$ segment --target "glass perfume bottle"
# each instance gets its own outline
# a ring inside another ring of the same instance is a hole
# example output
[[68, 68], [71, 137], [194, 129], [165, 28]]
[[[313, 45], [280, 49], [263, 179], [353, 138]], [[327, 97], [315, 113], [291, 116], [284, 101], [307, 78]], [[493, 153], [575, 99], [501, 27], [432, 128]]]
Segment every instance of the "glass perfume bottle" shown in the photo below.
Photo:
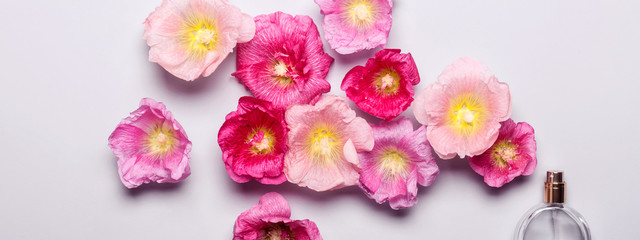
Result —
[[539, 239], [550, 240], [563, 240], [570, 239], [591, 240], [590, 230], [584, 218], [576, 211], [565, 204], [565, 189], [564, 175], [562, 171], [547, 171], [547, 174], [544, 191], [544, 202], [534, 207], [525, 214], [516, 229], [514, 240], [535, 240]]

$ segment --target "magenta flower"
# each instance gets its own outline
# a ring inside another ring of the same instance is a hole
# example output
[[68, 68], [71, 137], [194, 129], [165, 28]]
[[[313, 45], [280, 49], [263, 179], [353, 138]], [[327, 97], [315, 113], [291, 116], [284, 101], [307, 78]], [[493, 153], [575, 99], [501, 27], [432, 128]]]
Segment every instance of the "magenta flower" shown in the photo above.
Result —
[[190, 175], [189, 158], [188, 154], [191, 150], [191, 144], [183, 128], [173, 117], [170, 111], [166, 109], [165, 105], [150, 98], [143, 98], [140, 103], [140, 107], [124, 119], [120, 123], [109, 137], [109, 145], [118, 159], [117, 163], [122, 183], [128, 188], [135, 188], [144, 183], [154, 182], [163, 183], [168, 182], [173, 183], [181, 181]]
[[284, 172], [290, 182], [318, 191], [330, 190], [357, 184], [359, 177], [359, 162], [357, 152], [370, 151], [374, 144], [372, 129], [364, 119], [357, 117], [355, 111], [349, 108], [346, 99], [332, 95], [326, 95], [314, 105], [293, 105], [285, 112], [285, 119], [289, 128], [288, 139], [289, 150], [285, 156]]
[[474, 171], [484, 177], [484, 181], [490, 186], [495, 187], [500, 187], [511, 181], [516, 177], [522, 175], [531, 175], [535, 169], [537, 164], [536, 151], [536, 144], [534, 130], [530, 125], [525, 122], [520, 122], [516, 124], [513, 120], [509, 119], [501, 123], [501, 127], [499, 131], [499, 135], [496, 141], [490, 149], [480, 155], [468, 158], [470, 165]]
[[234, 240], [323, 240], [315, 223], [307, 219], [303, 220], [290, 220], [291, 212], [290, 207], [285, 198], [276, 192], [270, 192], [262, 196], [257, 204], [247, 211], [243, 212], [236, 220], [234, 228]]
[[420, 79], [416, 65], [410, 53], [404, 54], [398, 49], [383, 49], [375, 54], [375, 57], [368, 60], [365, 66], [357, 66], [351, 69], [346, 75], [340, 88], [345, 91], [348, 98], [355, 102], [357, 106], [366, 112], [374, 116], [390, 121], [395, 118], [408, 108], [413, 100], [414, 91], [413, 86], [419, 83]]
[[314, 0], [318, 4], [324, 17], [323, 25], [324, 35], [331, 47], [341, 54], [350, 54], [365, 49], [371, 49], [379, 46], [382, 47], [386, 46], [388, 36], [392, 25], [392, 0]]
[[268, 15], [260, 15], [255, 18], [256, 30], [256, 37], [247, 43], [239, 44], [237, 58], [237, 71], [232, 74], [258, 98], [272, 102], [276, 108], [283, 109], [292, 104], [312, 104], [318, 101], [322, 93], [328, 93], [331, 86], [325, 79], [328, 73], [329, 67], [334, 59], [323, 51], [323, 45], [316, 26], [309, 16], [293, 16], [279, 11]]
[[149, 54], [149, 61], [156, 62], [169, 72], [179, 78], [189, 81], [196, 79], [201, 75], [206, 77], [213, 73], [219, 65], [233, 49], [237, 42], [247, 42], [253, 38], [255, 31], [255, 26], [252, 17], [243, 13], [236, 7], [228, 4], [227, 0], [187, 0], [181, 1], [163, 0], [162, 5], [149, 15], [144, 23], [145, 27], [143, 37], [150, 47]]
[[402, 117], [392, 122], [381, 122], [379, 126], [372, 125], [375, 142], [373, 150], [369, 152], [363, 152], [359, 154], [362, 168], [360, 179], [360, 187], [368, 197], [375, 200], [380, 204], [388, 200], [391, 207], [396, 210], [413, 206], [417, 201], [417, 184], [428, 187], [434, 180], [439, 171], [437, 164], [431, 153], [431, 148], [427, 141], [425, 127], [423, 126], [413, 132], [413, 123], [407, 118]]
[[218, 141], [223, 153], [223, 160], [229, 176], [235, 181], [241, 183], [254, 179], [264, 184], [279, 184], [287, 180], [283, 172], [283, 161], [286, 150], [286, 127], [283, 111], [274, 109], [270, 102], [250, 97], [241, 97], [239, 101], [237, 110], [228, 114], [218, 134]]
[[438, 78], [437, 82], [429, 86], [417, 97], [413, 108], [416, 119], [421, 123], [427, 126], [427, 137], [435, 152], [443, 159], [453, 158], [456, 154], [462, 157], [479, 155], [488, 149], [497, 139], [501, 122], [509, 118], [511, 111], [510, 90], [507, 84], [499, 81], [491, 73], [485, 65], [472, 58], [461, 58], [445, 69]]

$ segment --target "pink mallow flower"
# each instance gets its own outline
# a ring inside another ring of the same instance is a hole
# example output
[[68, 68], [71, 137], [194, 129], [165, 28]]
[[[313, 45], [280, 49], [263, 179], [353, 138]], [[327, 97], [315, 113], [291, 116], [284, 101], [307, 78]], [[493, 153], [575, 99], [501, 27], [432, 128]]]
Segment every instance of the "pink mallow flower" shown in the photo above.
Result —
[[205, 77], [210, 76], [233, 49], [237, 43], [247, 42], [253, 38], [255, 31], [255, 25], [251, 16], [243, 13], [236, 7], [228, 4], [228, 0], [187, 0], [181, 1], [163, 0], [162, 4], [151, 13], [144, 23], [144, 30], [143, 37], [150, 47], [149, 54], [149, 61], [156, 62], [169, 72], [179, 78], [189, 81], [196, 79], [201, 75]]
[[431, 149], [425, 134], [425, 127], [423, 126], [414, 131], [412, 122], [408, 118], [401, 117], [400, 119], [390, 122], [381, 122], [379, 126], [372, 125], [375, 141], [375, 145], [372, 151], [359, 153], [362, 169], [360, 177], [360, 187], [366, 195], [380, 204], [388, 200], [391, 207], [396, 210], [413, 206], [417, 201], [417, 184], [428, 187], [434, 180], [439, 171], [437, 164], [431, 153]]
[[341, 54], [350, 54], [365, 49], [371, 49], [379, 46], [382, 47], [386, 46], [388, 36], [392, 25], [392, 0], [314, 0], [318, 4], [324, 17], [323, 25], [324, 35], [331, 47]]
[[323, 45], [316, 26], [309, 16], [293, 16], [279, 11], [268, 15], [262, 15], [255, 17], [256, 35], [254, 39], [246, 43], [239, 44], [237, 58], [237, 71], [232, 74], [258, 98], [272, 102], [276, 108], [284, 109], [292, 104], [312, 104], [318, 101], [321, 95], [330, 91], [331, 86], [325, 79], [329, 71], [329, 67], [333, 60], [323, 49]]
[[506, 83], [500, 82], [491, 73], [485, 65], [472, 58], [460, 58], [445, 69], [438, 78], [437, 82], [429, 86], [417, 97], [413, 108], [416, 119], [421, 123], [427, 126], [427, 137], [435, 152], [443, 159], [452, 159], [456, 154], [462, 157], [479, 155], [488, 149], [497, 139], [501, 122], [509, 118], [511, 111], [511, 99], [509, 87]]
[[323, 240], [315, 223], [307, 219], [303, 220], [290, 220], [291, 212], [290, 207], [285, 198], [276, 192], [269, 192], [262, 196], [257, 204], [248, 210], [244, 212], [237, 218], [234, 228], [234, 240]]
[[367, 62], [365, 66], [357, 66], [351, 69], [346, 75], [340, 88], [345, 91], [348, 98], [355, 102], [357, 106], [366, 112], [374, 116], [390, 121], [395, 118], [408, 108], [413, 100], [414, 90], [412, 85], [417, 85], [420, 81], [417, 67], [410, 53], [404, 54], [398, 49], [383, 49], [375, 54], [374, 58], [370, 58]]
[[279, 184], [287, 180], [283, 172], [283, 161], [286, 150], [286, 127], [283, 111], [274, 109], [270, 102], [250, 97], [241, 97], [236, 110], [228, 114], [218, 134], [218, 141], [223, 153], [223, 160], [229, 176], [235, 181], [241, 183], [254, 179], [264, 184]]
[[490, 149], [480, 155], [469, 158], [469, 162], [472, 169], [477, 173], [484, 176], [484, 180], [489, 186], [496, 187], [500, 187], [511, 181], [516, 177], [522, 175], [529, 175], [533, 173], [537, 165], [536, 150], [536, 144], [534, 130], [530, 125], [525, 122], [520, 122], [516, 124], [513, 120], [509, 119], [501, 123], [501, 127], [499, 131], [499, 135], [496, 141]]
[[368, 123], [362, 118], [356, 116], [356, 112], [349, 108], [345, 98], [332, 95], [326, 95], [314, 105], [293, 105], [285, 112], [285, 119], [289, 128], [288, 139], [289, 150], [286, 154], [284, 170], [288, 180], [292, 183], [318, 191], [330, 190], [357, 184], [359, 177], [359, 161], [357, 152], [369, 151], [373, 148], [374, 142], [372, 130]]
[[154, 182], [163, 183], [167, 182], [172, 183], [179, 182], [190, 175], [189, 154], [192, 145], [182, 127], [173, 117], [170, 111], [166, 109], [165, 105], [150, 98], [143, 98], [140, 103], [140, 107], [124, 119], [120, 123], [109, 137], [109, 145], [118, 159], [117, 163], [120, 177], [123, 184], [129, 188], [135, 188], [144, 183]]

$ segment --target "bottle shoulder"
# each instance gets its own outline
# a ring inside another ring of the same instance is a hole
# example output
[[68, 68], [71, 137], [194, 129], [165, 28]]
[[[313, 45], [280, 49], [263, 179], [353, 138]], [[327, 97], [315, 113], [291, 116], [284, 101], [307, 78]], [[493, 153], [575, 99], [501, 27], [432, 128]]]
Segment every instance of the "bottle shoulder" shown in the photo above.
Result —
[[551, 217], [553, 218], [566, 219], [567, 223], [572, 221], [579, 231], [583, 237], [582, 239], [590, 239], [590, 229], [585, 219], [579, 212], [563, 203], [540, 203], [528, 210], [523, 216], [516, 229], [516, 239], [524, 239], [524, 234], [527, 230], [532, 222], [547, 221], [546, 219]]

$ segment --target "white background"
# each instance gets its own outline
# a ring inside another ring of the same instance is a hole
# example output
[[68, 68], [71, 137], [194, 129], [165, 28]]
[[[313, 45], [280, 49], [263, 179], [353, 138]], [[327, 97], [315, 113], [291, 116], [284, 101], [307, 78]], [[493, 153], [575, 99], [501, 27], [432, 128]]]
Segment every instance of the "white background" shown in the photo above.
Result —
[[[536, 1], [463, 0], [433, 1], [396, 0], [393, 10], [393, 23], [387, 47], [411, 52], [418, 66], [422, 82], [415, 88], [417, 94], [436, 80], [441, 71], [459, 57], [471, 56], [485, 63], [499, 79], [511, 86], [513, 119], [530, 123], [535, 128], [538, 145], [538, 167], [533, 175], [519, 178], [499, 189], [489, 188], [464, 160], [438, 161], [441, 171], [432, 186], [419, 189], [419, 203], [408, 210], [394, 211], [369, 199], [356, 187], [319, 193], [287, 183], [277, 186], [264, 186], [254, 182], [239, 184], [230, 180], [223, 165], [216, 136], [226, 114], [235, 109], [239, 97], [251, 94], [230, 75], [235, 69], [235, 54], [230, 55], [212, 76], [189, 82], [176, 79], [156, 64], [147, 61], [148, 48], [142, 37], [143, 21], [162, 1], [108, 1], [5, 1], [0, 8], [0, 164], [0, 239], [231, 239], [234, 221], [239, 214], [254, 205], [262, 194], [273, 190], [283, 194], [291, 206], [294, 219], [310, 219], [316, 222], [324, 239], [510, 239], [521, 214], [541, 200], [545, 170], [565, 169], [568, 186], [568, 203], [583, 214], [591, 226], [594, 239], [632, 239], [638, 236], [640, 162], [640, 86], [638, 72], [640, 65], [640, 6], [637, 1], [540, 0]], [[107, 138], [121, 119], [136, 108], [142, 97], [151, 97], [166, 104], [186, 130], [193, 144], [191, 156], [192, 175], [180, 184], [152, 185], [129, 191], [121, 184], [117, 174], [116, 159], [107, 145]], [[281, 10], [288, 13], [310, 15], [319, 27], [323, 19], [318, 6], [310, 0], [236, 0], [230, 2], [252, 16]], [[339, 87], [345, 73], [355, 65], [362, 65], [378, 49], [341, 57], [325, 42], [325, 51], [335, 58], [327, 78], [333, 87], [331, 93], [345, 96]], [[403, 114], [413, 118], [411, 108]]]

